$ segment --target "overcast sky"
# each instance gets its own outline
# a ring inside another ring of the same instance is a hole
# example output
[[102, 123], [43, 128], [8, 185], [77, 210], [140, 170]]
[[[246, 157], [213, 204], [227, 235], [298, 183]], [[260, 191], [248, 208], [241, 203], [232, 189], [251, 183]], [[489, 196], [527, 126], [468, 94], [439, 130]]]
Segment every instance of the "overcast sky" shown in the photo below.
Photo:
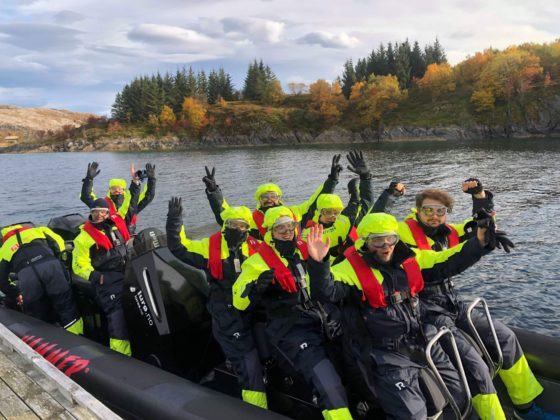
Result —
[[236, 88], [241, 89], [249, 62], [256, 58], [269, 65], [286, 88], [288, 82], [310, 83], [320, 78], [331, 80], [340, 75], [345, 60], [363, 58], [381, 43], [419, 40], [421, 47], [438, 37], [452, 65], [489, 46], [500, 49], [524, 42], [550, 42], [560, 37], [560, 8], [555, 0], [441, 0], [437, 1], [321, 0], [0, 0], [0, 104], [57, 108], [108, 114], [116, 93], [136, 76], [168, 71], [173, 72], [179, 67], [191, 65], [196, 71], [222, 67], [232, 76]]

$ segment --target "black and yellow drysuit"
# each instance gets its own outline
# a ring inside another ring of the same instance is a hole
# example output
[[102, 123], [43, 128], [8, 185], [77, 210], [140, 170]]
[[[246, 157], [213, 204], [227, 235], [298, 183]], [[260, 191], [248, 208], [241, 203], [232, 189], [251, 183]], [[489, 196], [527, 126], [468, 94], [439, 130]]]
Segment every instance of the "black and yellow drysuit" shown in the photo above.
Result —
[[[23, 301], [22, 312], [45, 321], [52, 323], [57, 322], [68, 331], [77, 334], [83, 334], [83, 322], [79, 316], [65, 270], [58, 257], [65, 252], [65, 245], [63, 239], [47, 227], [34, 227], [18, 225], [12, 225], [1, 230], [2, 244], [0, 251], [0, 288], [12, 303], [21, 294]], [[10, 278], [10, 273], [15, 273], [17, 277], [17, 284]]]
[[232, 364], [242, 389], [242, 397], [244, 401], [263, 408], [268, 408], [262, 367], [253, 337], [251, 321], [247, 313], [242, 313], [233, 307], [232, 298], [232, 286], [241, 271], [241, 265], [254, 251], [259, 242], [248, 236], [248, 230], [244, 232], [227, 227], [226, 222], [230, 220], [245, 221], [248, 227], [252, 220], [251, 211], [246, 207], [230, 207], [221, 212], [221, 217], [225, 222], [221, 230], [202, 240], [191, 240], [186, 236], [182, 218], [182, 207], [177, 199], [171, 199], [169, 206], [166, 228], [167, 232], [167, 244], [172, 253], [181, 260], [195, 267], [205, 270], [210, 281], [210, 292], [206, 306], [212, 318], [212, 331], [215, 338], [220, 345], [226, 357]]

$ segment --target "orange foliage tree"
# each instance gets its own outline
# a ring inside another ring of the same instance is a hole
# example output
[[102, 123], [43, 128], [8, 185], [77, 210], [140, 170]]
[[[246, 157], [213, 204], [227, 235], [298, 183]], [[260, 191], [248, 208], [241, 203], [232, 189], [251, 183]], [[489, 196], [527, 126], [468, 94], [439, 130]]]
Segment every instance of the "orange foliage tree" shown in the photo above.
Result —
[[437, 64], [438, 63], [429, 64], [423, 77], [417, 81], [418, 86], [421, 91], [426, 92], [434, 99], [438, 98], [444, 95], [454, 91], [456, 87], [454, 74], [452, 69], [449, 64], [445, 63]]
[[377, 76], [371, 75], [366, 83], [358, 82], [351, 89], [350, 101], [355, 108], [360, 118], [361, 123], [365, 126], [373, 127], [377, 129], [379, 135], [383, 125], [383, 117], [389, 112], [397, 108], [399, 103], [407, 97], [407, 90], [401, 90], [397, 77], [392, 75], [382, 76]]
[[488, 109], [492, 97], [497, 101], [502, 101], [506, 106], [505, 112], [506, 120], [506, 135], [510, 134], [512, 122], [512, 104], [517, 104], [522, 116], [526, 119], [526, 113], [524, 100], [526, 92], [530, 90], [535, 82], [542, 76], [543, 72], [539, 57], [528, 51], [517, 47], [511, 47], [495, 55], [481, 73], [478, 81], [475, 85], [475, 91], [471, 97], [471, 101], [476, 109]]
[[197, 134], [208, 122], [206, 114], [207, 110], [203, 103], [198, 100], [191, 97], [185, 97], [183, 101], [182, 108], [182, 120], [187, 124], [188, 128], [192, 130], [193, 133]]
[[455, 67], [456, 79], [459, 84], [474, 84], [478, 79], [483, 70], [493, 57], [494, 53], [492, 49], [487, 49], [482, 52], [478, 52], [472, 57], [470, 57], [460, 63]]
[[177, 120], [172, 108], [168, 105], [164, 105], [161, 111], [159, 116], [159, 120], [160, 124], [164, 127], [171, 127], [175, 124]]
[[333, 124], [339, 121], [345, 108], [347, 102], [342, 93], [342, 91], [339, 81], [334, 81], [333, 83], [329, 83], [323, 79], [319, 79], [308, 87], [311, 99], [311, 107], [319, 111], [321, 115], [327, 124]]

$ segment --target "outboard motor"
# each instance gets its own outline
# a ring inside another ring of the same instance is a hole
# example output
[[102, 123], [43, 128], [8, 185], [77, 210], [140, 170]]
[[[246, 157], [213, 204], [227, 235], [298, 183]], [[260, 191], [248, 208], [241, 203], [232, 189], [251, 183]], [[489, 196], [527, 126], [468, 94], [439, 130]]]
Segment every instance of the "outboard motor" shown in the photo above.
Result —
[[142, 231], [135, 237], [131, 257], [126, 269], [123, 302], [134, 356], [167, 370], [197, 381], [216, 365], [223, 357], [212, 337], [210, 317], [205, 308], [205, 296], [210, 291], [205, 272], [192, 267], [175, 258], [166, 245], [166, 236], [158, 229], [150, 228]]
[[68, 241], [72, 241], [80, 232], [80, 226], [84, 224], [88, 220], [81, 214], [77, 213], [73, 213], [62, 216], [54, 217], [50, 220], [47, 226], [48, 227], [63, 238], [65, 242]]

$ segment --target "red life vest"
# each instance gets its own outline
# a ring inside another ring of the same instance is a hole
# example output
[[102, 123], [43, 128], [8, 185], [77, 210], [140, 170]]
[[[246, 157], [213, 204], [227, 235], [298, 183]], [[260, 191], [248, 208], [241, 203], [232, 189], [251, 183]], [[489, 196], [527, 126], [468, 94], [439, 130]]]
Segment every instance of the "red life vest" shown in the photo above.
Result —
[[[382, 284], [379, 283], [372, 270], [358, 253], [354, 247], [349, 247], [344, 254], [354, 270], [361, 285], [366, 299], [373, 308], [384, 308], [388, 306], [385, 297], [385, 293]], [[402, 266], [405, 271], [411, 296], [414, 296], [424, 288], [424, 280], [418, 263], [414, 257], [410, 257], [403, 262]]]
[[[284, 291], [291, 293], [297, 292], [295, 281], [291, 272], [284, 264], [278, 255], [273, 249], [273, 248], [264, 242], [262, 242], [257, 251], [269, 268], [275, 268], [274, 276]], [[304, 260], [307, 260], [308, 256], [307, 244], [299, 239], [297, 242], [297, 247], [300, 251]]]
[[[87, 232], [92, 238], [95, 242], [97, 246], [109, 250], [113, 248], [113, 244], [111, 240], [100, 230], [93, 226], [93, 224], [88, 220], [85, 224], [83, 230]], [[123, 237], [126, 242], [130, 239], [130, 235], [125, 223], [121, 216], [117, 214], [115, 214], [108, 216], [114, 223], [120, 233]]]
[[15, 235], [19, 232], [21, 232], [33, 228], [29, 226], [23, 226], [25, 227], [15, 228], [6, 233], [2, 238], [2, 243], [4, 243], [11, 237]]
[[[210, 236], [209, 243], [209, 251], [208, 266], [212, 277], [219, 280], [223, 280], [223, 267], [222, 263], [221, 254], [222, 236], [221, 231], [219, 231]], [[247, 245], [248, 245], [249, 255], [253, 255], [257, 250], [257, 249], [260, 244], [256, 239], [249, 235], [246, 241]]]
[[[109, 205], [109, 209], [110, 215], [114, 215], [117, 214], [120, 216], [110, 196], [106, 196], [105, 199]], [[137, 216], [138, 215], [134, 214], [131, 219], [129, 225], [132, 226], [136, 225], [137, 220]]]
[[[429, 245], [427, 237], [419, 223], [413, 219], [406, 219], [405, 222], [408, 226], [419, 250], [432, 250], [432, 247]], [[457, 230], [453, 227], [451, 225], [445, 224], [446, 227], [450, 229], [450, 233], [448, 236], [448, 241], [449, 249], [459, 244], [459, 236]]]

